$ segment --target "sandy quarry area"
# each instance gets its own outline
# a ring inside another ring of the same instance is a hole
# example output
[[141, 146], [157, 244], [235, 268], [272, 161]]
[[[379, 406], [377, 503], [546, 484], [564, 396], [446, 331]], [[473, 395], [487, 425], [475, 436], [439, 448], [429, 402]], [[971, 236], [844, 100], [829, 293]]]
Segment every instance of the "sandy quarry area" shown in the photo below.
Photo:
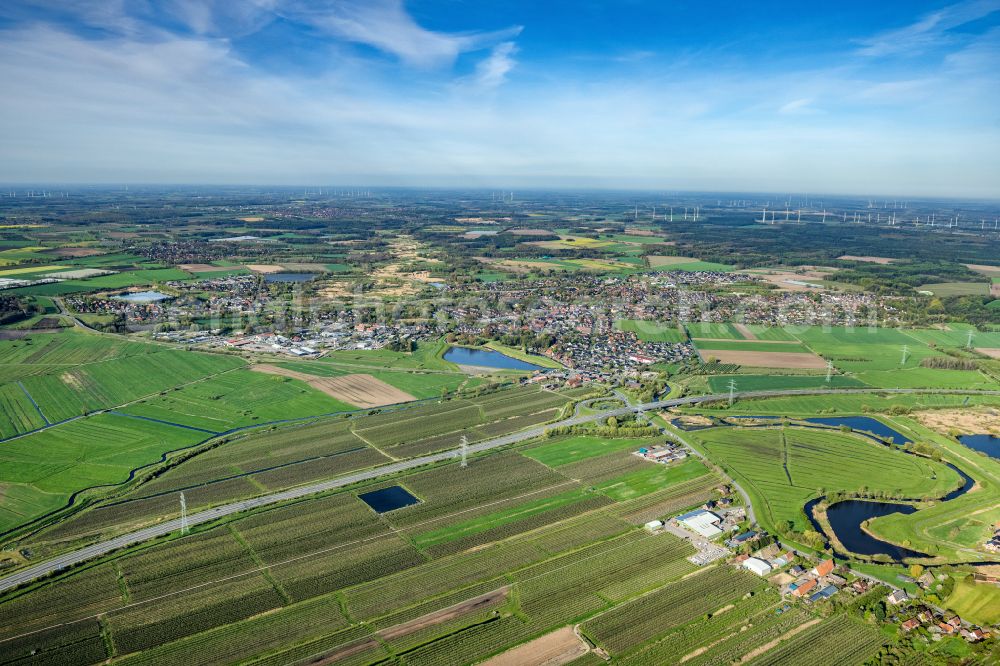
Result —
[[577, 637], [572, 627], [564, 627], [500, 654], [483, 662], [483, 666], [559, 666], [570, 662], [589, 652], [590, 647]]
[[712, 350], [702, 351], [704, 357], [714, 357], [721, 363], [755, 367], [797, 369], [823, 369], [827, 367], [826, 360], [814, 354], [801, 352], [772, 352], [725, 350]]
[[252, 271], [265, 274], [278, 273], [285, 269], [279, 265], [257, 264], [247, 264], [245, 267]]
[[973, 271], [978, 272], [991, 277], [1000, 277], [1000, 266], [969, 264], [965, 264], [966, 267]]
[[86, 279], [98, 276], [114, 274], [116, 272], [102, 269], [86, 268], [81, 269], [44, 274], [42, 277], [64, 279]]
[[669, 420], [676, 418], [678, 422], [686, 426], [709, 426], [713, 425], [712, 419], [701, 415], [687, 414], [681, 414], [671, 411], [659, 413], [664, 419]]
[[779, 290], [788, 291], [806, 291], [822, 289], [827, 289], [818, 281], [828, 278], [829, 274], [810, 272], [805, 274], [790, 272], [773, 272], [760, 276], [766, 281], [776, 286]]
[[412, 401], [417, 398], [368, 374], [353, 374], [334, 377], [319, 377], [268, 364], [261, 364], [251, 367], [255, 371], [298, 379], [336, 399], [363, 408], [369, 408]]
[[1000, 409], [988, 407], [969, 407], [964, 409], [932, 410], [916, 412], [912, 416], [926, 426], [941, 433], [945, 434], [954, 429], [966, 434], [991, 434], [1000, 436]]
[[892, 258], [873, 256], [843, 255], [837, 259], [849, 261], [857, 261], [881, 264], [888, 264], [896, 260]]

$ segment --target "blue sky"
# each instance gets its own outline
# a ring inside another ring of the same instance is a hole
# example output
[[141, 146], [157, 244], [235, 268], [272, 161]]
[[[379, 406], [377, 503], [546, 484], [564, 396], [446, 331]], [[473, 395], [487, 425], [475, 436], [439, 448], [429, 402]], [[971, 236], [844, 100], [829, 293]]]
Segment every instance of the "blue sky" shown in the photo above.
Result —
[[1000, 0], [804, 3], [781, 2], [437, 0], [7, 0], [0, 4], [0, 182], [122, 182], [611, 187], [1000, 197]]

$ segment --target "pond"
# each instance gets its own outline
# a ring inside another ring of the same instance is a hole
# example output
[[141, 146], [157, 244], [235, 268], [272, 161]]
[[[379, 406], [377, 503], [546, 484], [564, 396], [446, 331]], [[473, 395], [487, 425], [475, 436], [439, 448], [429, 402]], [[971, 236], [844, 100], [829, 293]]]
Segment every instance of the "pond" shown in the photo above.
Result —
[[421, 501], [402, 487], [398, 485], [375, 491], [360, 494], [357, 496], [379, 514], [384, 513], [419, 503]]
[[267, 283], [301, 283], [309, 281], [315, 278], [317, 274], [311, 273], [272, 273], [264, 275], [264, 281]]
[[143, 291], [123, 294], [114, 297], [118, 300], [140, 303], [149, 303], [162, 301], [172, 298], [170, 295], [155, 291]]
[[894, 444], [899, 445], [908, 443], [912, 441], [899, 432], [891, 428], [880, 421], [871, 417], [859, 416], [849, 416], [845, 417], [827, 417], [807, 418], [806, 422], [831, 426], [847, 426], [855, 430], [869, 432], [883, 439], [892, 438]]
[[958, 437], [959, 441], [965, 446], [974, 450], [984, 453], [989, 456], [995, 458], [1000, 459], [1000, 438], [989, 434], [977, 434], [973, 435], [966, 435]]
[[535, 365], [506, 355], [491, 349], [476, 349], [461, 347], [452, 347], [443, 355], [443, 359], [461, 365], [466, 365], [501, 369], [522, 370], [542, 370], [542, 366]]
[[[863, 522], [872, 518], [897, 513], [910, 514], [915, 512], [916, 508], [910, 505], [858, 500], [846, 500], [830, 505], [827, 509], [827, 517], [834, 533], [847, 550], [862, 555], [886, 555], [897, 561], [907, 557], [928, 557], [925, 554], [882, 541], [870, 535], [860, 527]], [[813, 501], [805, 509], [810, 517]]]

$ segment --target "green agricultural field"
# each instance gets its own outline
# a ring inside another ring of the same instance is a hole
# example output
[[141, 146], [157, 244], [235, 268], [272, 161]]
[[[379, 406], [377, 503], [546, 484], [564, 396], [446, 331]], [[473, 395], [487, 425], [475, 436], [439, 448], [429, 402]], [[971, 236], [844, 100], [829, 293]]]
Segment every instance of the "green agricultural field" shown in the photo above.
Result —
[[833, 375], [828, 383], [824, 375], [736, 375], [717, 375], [707, 377], [711, 392], [716, 393], [728, 391], [730, 380], [734, 381], [738, 391], [802, 389], [843, 388], [864, 387], [864, 383], [854, 378], [841, 375]]
[[472, 443], [554, 420], [569, 401], [567, 397], [532, 385], [487, 394], [479, 397], [454, 399], [414, 411], [387, 414], [365, 419], [357, 424], [356, 431], [361, 438], [396, 457], [408, 457], [456, 447], [463, 435]]
[[675, 484], [679, 484], [708, 474], [708, 470], [699, 460], [688, 459], [681, 462], [677, 462], [666, 465], [647, 461], [647, 467], [597, 484], [598, 490], [616, 501], [624, 501], [656, 492]]
[[7, 531], [29, 522], [66, 503], [71, 493], [94, 486], [123, 483], [133, 469], [156, 462], [165, 452], [189, 446], [206, 438], [208, 434], [182, 428], [110, 414], [102, 414], [71, 422], [4, 443], [0, 459], [0, 483], [6, 488], [0, 503], [0, 531]]
[[640, 340], [651, 342], [671, 342], [676, 343], [686, 341], [686, 334], [675, 325], [661, 324], [653, 321], [633, 320], [617, 320], [614, 325], [618, 330], [634, 332]]
[[[442, 392], [451, 393], [463, 386], [468, 386], [469, 378], [463, 373], [452, 373], [436, 372], [371, 370], [362, 374], [369, 374], [419, 399], [440, 397]], [[345, 367], [314, 361], [281, 361], [273, 364], [287, 369], [319, 377], [335, 377], [353, 373], [353, 371]]]
[[928, 329], [907, 329], [906, 333], [926, 344], [931, 344], [941, 347], [963, 348], [968, 345], [970, 332], [972, 337], [972, 347], [995, 348], [1000, 346], [1000, 332], [983, 332], [971, 327], [961, 327], [954, 325], [949, 326], [950, 330]]
[[582, 626], [582, 632], [613, 655], [619, 655], [631, 651], [660, 634], [724, 607], [732, 601], [764, 586], [760, 578], [748, 572], [726, 567], [699, 573], [675, 584], [666, 586], [631, 602], [606, 611]]
[[684, 437], [740, 482], [750, 494], [761, 524], [770, 531], [791, 522], [797, 532], [810, 529], [803, 511], [804, 504], [810, 499], [829, 492], [881, 492], [900, 497], [939, 497], [961, 484], [958, 475], [944, 465], [894, 450], [862, 436], [834, 431], [790, 427], [759, 429], [722, 427], [685, 433]]
[[736, 328], [733, 324], [725, 323], [700, 322], [684, 324], [690, 337], [696, 339], [722, 339], [741, 340], [746, 338]]
[[[674, 483], [632, 500], [615, 501], [565, 477], [562, 471], [601, 457], [573, 458], [553, 470], [513, 450], [474, 457], [466, 469], [454, 463], [411, 471], [394, 480], [366, 484], [368, 490], [399, 482], [420, 498], [422, 503], [378, 517], [357, 498], [353, 489], [234, 516], [222, 525], [111, 555], [106, 563], [66, 572], [53, 581], [0, 598], [0, 639], [13, 638], [4, 652], [14, 658], [42, 655], [50, 662], [93, 664], [112, 659], [129, 664], [200, 663], [206, 656], [228, 662], [295, 663], [349, 649], [354, 664], [405, 654], [407, 664], [473, 663], [555, 629], [581, 623], [583, 632], [626, 663], [676, 663], [684, 655], [734, 635], [709, 655], [728, 664], [805, 620], [797, 611], [775, 616], [776, 592], [763, 579], [725, 565], [700, 571], [686, 558], [695, 552], [688, 543], [669, 534], [650, 535], [639, 527], [648, 511], [665, 513], [703, 502], [716, 480], [710, 475]], [[358, 446], [346, 419], [325, 419], [320, 422], [247, 435], [195, 457], [152, 482], [149, 491], [165, 492], [172, 483], [197, 483], [217, 474], [329, 450], [347, 452]], [[73, 534], [87, 534], [112, 522], [85, 522], [86, 517], [125, 510], [121, 504], [83, 512]], [[852, 655], [870, 647], [869, 636], [842, 630], [836, 617], [828, 620], [833, 635], [852, 642]], [[145, 521], [176, 515], [176, 494], [149, 496], [162, 504]], [[504, 394], [486, 396], [478, 404], [485, 413], [504, 413], [510, 400]], [[821, 660], [825, 642], [813, 640], [806, 651]], [[441, 609], [452, 609], [446, 621], [423, 622]], [[660, 647], [638, 658], [652, 641], [668, 636]], [[102, 622], [73, 622], [100, 613]], [[384, 425], [391, 415], [366, 417]], [[662, 471], [669, 467], [647, 463], [647, 469]], [[41, 538], [58, 539], [52, 529]], [[47, 626], [53, 630], [21, 636]]]
[[18, 383], [0, 384], [0, 440], [44, 426], [46, 421]]
[[707, 351], [716, 350], [726, 350], [781, 353], [808, 353], [808, 349], [799, 343], [789, 342], [759, 342], [744, 340], [696, 340], [695, 344], [698, 349]]
[[[120, 272], [81, 280], [65, 280], [61, 282], [36, 285], [31, 285], [10, 290], [10, 293], [36, 295], [62, 295], [94, 291], [120, 289], [131, 287], [149, 286], [159, 282], [175, 280], [189, 280], [193, 275], [179, 269], [167, 268], [153, 268]], [[84, 267], [103, 267], [90, 265], [83, 261], [79, 261]], [[77, 268], [73, 266], [67, 268]]]
[[[793, 331], [797, 338], [813, 351], [832, 362], [838, 370], [850, 374], [868, 385], [892, 388], [996, 389], [998, 383], [979, 371], [942, 369], [922, 367], [921, 362], [926, 358], [943, 356], [942, 352], [928, 345], [943, 339], [953, 342], [965, 334], [954, 332], [946, 336], [944, 331], [910, 330], [867, 327], [809, 327]], [[988, 343], [993, 337], [989, 334], [979, 334]]]
[[945, 601], [945, 605], [951, 610], [957, 613], [964, 619], [983, 625], [992, 625], [1000, 623], [1000, 587], [986, 583], [977, 583], [962, 577], [955, 581], [955, 585], [952, 593]]
[[767, 326], [752, 324], [747, 324], [746, 327], [758, 340], [783, 341], [794, 342], [798, 340], [791, 331], [781, 327], [775, 326]]
[[733, 266], [724, 264], [697, 260], [690, 257], [660, 256], [651, 255], [647, 257], [651, 269], [659, 271], [703, 271], [726, 272], [733, 270]]
[[[13, 401], [6, 427], [12, 430], [7, 436], [38, 427], [37, 419], [54, 423], [87, 413], [116, 407], [139, 398], [241, 367], [245, 361], [234, 357], [183, 351], [157, 345], [127, 342], [108, 337], [67, 331], [55, 334], [35, 335], [19, 340], [0, 342], [0, 394]], [[37, 403], [38, 409], [27, 410], [22, 398]], [[0, 419], [0, 431], [5, 427]]]
[[993, 527], [1000, 519], [1000, 462], [990, 457], [973, 453], [953, 440], [930, 430], [910, 418], [890, 417], [890, 424], [915, 440], [934, 444], [945, 459], [958, 467], [977, 482], [976, 488], [955, 499], [923, 508], [901, 520], [899, 515], [886, 516], [873, 520], [869, 528], [879, 537], [897, 543], [910, 543], [915, 550], [960, 561], [979, 561], [997, 558], [986, 553], [981, 546], [992, 533]]
[[427, 549], [446, 543], [463, 539], [540, 516], [544, 522], [552, 522], [551, 517], [556, 511], [575, 505], [580, 505], [586, 508], [596, 508], [602, 504], [584, 503], [586, 500], [594, 498], [594, 494], [583, 488], [576, 488], [554, 495], [528, 499], [512, 506], [464, 521], [452, 523], [427, 531], [415, 534], [410, 538], [418, 548]]
[[985, 296], [989, 294], [990, 290], [990, 283], [986, 282], [948, 282], [946, 283], [939, 283], [925, 284], [915, 288], [919, 291], [926, 291], [931, 293], [936, 296], [961, 296], [968, 295]]
[[442, 341], [421, 343], [415, 352], [395, 352], [387, 349], [373, 350], [345, 350], [328, 352], [318, 363], [327, 363], [356, 372], [361, 372], [374, 369], [412, 369], [458, 371], [458, 366], [441, 358], [450, 345]]
[[870, 394], [794, 396], [736, 401], [732, 407], [727, 407], [724, 403], [692, 408], [686, 411], [737, 414], [755, 414], [797, 416], [815, 416], [819, 414], [855, 414], [869, 412], [883, 412], [893, 409], [927, 409], [981, 405], [1000, 405], [1000, 396], [980, 395], [945, 394], [930, 391], [917, 394]]
[[222, 433], [233, 428], [268, 422], [355, 410], [354, 406], [334, 399], [298, 380], [241, 369], [233, 371], [143, 400], [124, 408], [123, 412]]
[[648, 445], [652, 442], [636, 439], [617, 439], [588, 436], [573, 436], [554, 440], [525, 450], [522, 454], [551, 467], [557, 467], [604, 455], [611, 452], [626, 450], [635, 450], [644, 445]]
[[239, 368], [245, 363], [239, 358], [160, 348], [159, 353], [138, 355], [80, 365], [49, 374], [27, 377], [22, 380], [23, 386], [38, 404], [43, 413], [52, 423], [93, 411], [115, 407], [142, 397]]
[[871, 345], [900, 347], [905, 344], [913, 345], [913, 339], [900, 329], [868, 327], [822, 326], [813, 326], [795, 330], [795, 337], [804, 343], [814, 348], [818, 346], [842, 346], [862, 348]]
[[69, 368], [97, 360], [103, 361], [163, 351], [163, 347], [139, 342], [131, 342], [118, 338], [68, 330], [57, 333], [35, 333], [18, 340], [0, 340], [0, 382], [14, 381], [34, 375], [46, 374], [54, 370]]

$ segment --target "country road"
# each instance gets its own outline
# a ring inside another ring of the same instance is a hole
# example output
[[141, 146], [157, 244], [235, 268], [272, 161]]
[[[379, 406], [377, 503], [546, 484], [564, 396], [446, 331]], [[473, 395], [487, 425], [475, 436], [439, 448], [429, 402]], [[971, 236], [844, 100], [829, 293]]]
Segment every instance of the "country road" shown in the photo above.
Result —
[[[246, 500], [223, 505], [188, 515], [188, 525], [198, 525], [237, 513], [307, 496], [396, 473], [432, 463], [458, 458], [461, 452], [456, 449], [383, 465], [336, 478]], [[171, 533], [180, 529], [182, 521], [178, 518], [93, 544], [28, 567], [0, 579], [0, 593], [119, 549]], [[576, 425], [613, 416], [672, 407], [722, 401], [729, 398], [729, 394], [712, 394], [662, 400], [585, 415], [575, 415], [562, 421], [537, 427], [470, 445], [467, 452], [476, 453], [541, 436], [548, 428]], [[863, 388], [859, 389], [811, 389], [738, 392], [733, 397], [740, 399], [802, 395], [833, 395], [878, 393], [911, 394], [927, 393], [969, 395], [1000, 395], [1000, 391], [970, 390], [885, 389]]]

